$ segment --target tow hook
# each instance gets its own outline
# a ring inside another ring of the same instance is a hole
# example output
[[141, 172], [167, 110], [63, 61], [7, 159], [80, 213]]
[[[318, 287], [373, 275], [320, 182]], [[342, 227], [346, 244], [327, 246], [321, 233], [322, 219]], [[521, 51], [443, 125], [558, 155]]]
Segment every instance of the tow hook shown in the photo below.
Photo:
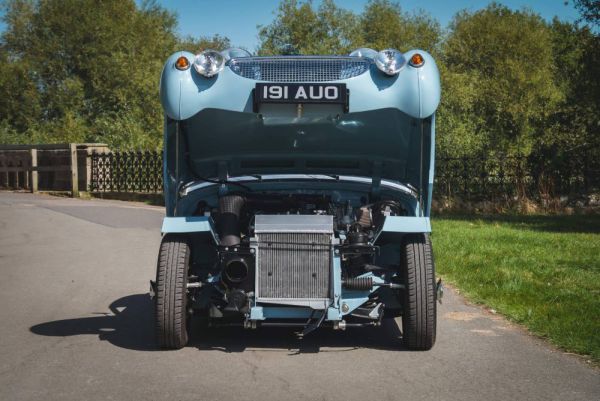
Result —
[[314, 314], [314, 309], [313, 312], [307, 322], [302, 332], [298, 333], [297, 334], [299, 338], [303, 338], [308, 334], [320, 327], [325, 319], [327, 314], [327, 310], [324, 310], [319, 319], [315, 322], [311, 322], [313, 318]]
[[436, 297], [439, 303], [442, 304], [442, 300], [444, 292], [444, 291], [441, 278], [440, 278], [437, 283], [436, 288]]
[[155, 299], [154, 298], [156, 295], [156, 282], [150, 280], [150, 284], [149, 295], [151, 299]]

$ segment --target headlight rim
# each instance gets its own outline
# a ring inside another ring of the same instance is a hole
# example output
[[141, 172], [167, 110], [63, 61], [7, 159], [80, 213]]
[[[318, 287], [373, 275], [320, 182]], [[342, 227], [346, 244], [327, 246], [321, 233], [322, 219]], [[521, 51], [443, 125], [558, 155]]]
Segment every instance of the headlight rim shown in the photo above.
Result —
[[[393, 76], [397, 75], [405, 68], [407, 64], [407, 60], [403, 53], [396, 49], [390, 48], [379, 51], [374, 59], [374, 63], [380, 71], [389, 76]], [[394, 56], [394, 60], [396, 65], [392, 71], [389, 56], [384, 53], [392, 53]], [[387, 58], [387, 61], [382, 58]]]
[[[206, 49], [201, 52], [195, 55], [193, 63], [194, 70], [199, 74], [207, 78], [211, 78], [217, 75], [224, 69], [225, 65], [225, 59], [221, 52], [211, 49]], [[199, 62], [199, 58], [210, 56], [209, 59], [216, 59], [215, 68], [208, 70], [206, 66]]]

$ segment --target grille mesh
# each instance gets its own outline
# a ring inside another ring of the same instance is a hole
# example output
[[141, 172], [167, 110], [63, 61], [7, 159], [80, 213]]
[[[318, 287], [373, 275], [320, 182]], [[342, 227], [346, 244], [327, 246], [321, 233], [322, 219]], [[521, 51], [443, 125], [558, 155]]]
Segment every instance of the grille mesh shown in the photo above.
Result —
[[259, 81], [276, 82], [320, 82], [333, 81], [351, 78], [362, 74], [369, 70], [370, 61], [355, 57], [276, 57], [274, 58], [243, 58], [233, 59], [229, 62], [229, 66], [234, 73], [244, 77]]
[[259, 247], [258, 255], [259, 265], [259, 280], [258, 297], [263, 298], [300, 299], [324, 299], [329, 297], [329, 281], [331, 257], [331, 234], [315, 233], [262, 233], [257, 235]]

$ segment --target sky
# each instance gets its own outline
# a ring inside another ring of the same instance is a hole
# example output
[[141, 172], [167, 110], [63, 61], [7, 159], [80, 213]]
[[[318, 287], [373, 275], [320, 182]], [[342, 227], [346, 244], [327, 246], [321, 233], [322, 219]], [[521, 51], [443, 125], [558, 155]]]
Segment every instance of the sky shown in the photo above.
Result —
[[[251, 51], [255, 50], [258, 44], [257, 31], [256, 25], [268, 25], [273, 19], [279, 0], [157, 0], [162, 6], [177, 13], [179, 17], [179, 31], [181, 35], [204, 36], [211, 36], [217, 33], [229, 37], [233, 45], [244, 47]], [[491, 0], [399, 0], [403, 11], [424, 10], [440, 21], [442, 26], [446, 26], [457, 11], [464, 9], [475, 11], [488, 5]], [[564, 0], [500, 0], [499, 2], [513, 9], [529, 8], [549, 20], [556, 16], [563, 20], [573, 22], [579, 17], [570, 0], [566, 6]], [[336, 0], [336, 4], [341, 7], [358, 13], [362, 11], [368, 0]], [[316, 7], [320, 0], [312, 0]]]
[[[253, 52], [258, 47], [257, 25], [268, 25], [273, 19], [279, 0], [156, 0], [162, 6], [177, 13], [179, 22], [179, 33], [183, 36], [211, 36], [218, 34], [229, 37], [233, 46], [243, 47]], [[404, 11], [424, 10], [440, 21], [442, 26], [446, 26], [457, 11], [465, 9], [475, 11], [484, 7], [489, 4], [491, 0], [398, 0]], [[549, 21], [556, 16], [565, 21], [573, 22], [578, 18], [578, 14], [572, 5], [573, 1], [557, 0], [499, 0], [499, 2], [513, 9], [529, 8]], [[368, 0], [336, 0], [336, 5], [360, 14]], [[0, 21], [0, 33], [6, 26]], [[317, 7], [321, 0], [312, 0]], [[143, 0], [135, 0], [139, 5]]]

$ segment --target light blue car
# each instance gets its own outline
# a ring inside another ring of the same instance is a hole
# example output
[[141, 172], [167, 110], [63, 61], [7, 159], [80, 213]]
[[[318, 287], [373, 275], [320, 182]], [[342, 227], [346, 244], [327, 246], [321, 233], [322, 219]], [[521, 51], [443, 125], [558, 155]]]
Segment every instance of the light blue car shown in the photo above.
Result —
[[435, 115], [440, 99], [439, 73], [433, 58], [425, 51], [413, 50], [403, 54], [391, 48], [379, 52], [365, 47], [345, 56], [294, 56], [254, 57], [242, 50], [179, 52], [168, 58], [161, 76], [160, 95], [165, 114], [164, 137], [164, 189], [166, 208], [156, 279], [150, 286], [156, 302], [156, 320], [159, 346], [178, 349], [187, 344], [192, 316], [208, 322], [208, 326], [237, 325], [250, 329], [272, 326], [297, 327], [301, 337], [320, 327], [337, 330], [380, 325], [383, 319], [402, 317], [403, 344], [407, 349], [428, 350], [434, 345], [436, 333], [436, 302], [441, 294], [441, 282], [436, 283], [430, 239], [430, 213], [434, 167]]

